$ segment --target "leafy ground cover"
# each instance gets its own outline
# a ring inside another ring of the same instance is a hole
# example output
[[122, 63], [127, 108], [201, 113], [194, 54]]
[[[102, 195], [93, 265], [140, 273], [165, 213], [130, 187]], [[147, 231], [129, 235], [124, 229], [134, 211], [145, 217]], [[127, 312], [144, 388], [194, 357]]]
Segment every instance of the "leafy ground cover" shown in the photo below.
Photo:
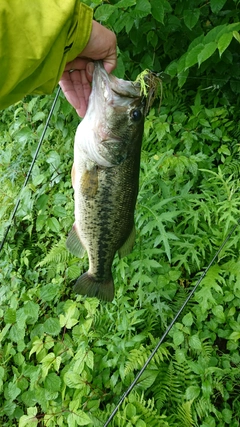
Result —
[[[142, 156], [139, 195], [136, 210], [137, 239], [133, 252], [128, 257], [114, 260], [116, 296], [111, 304], [75, 295], [72, 291], [74, 281], [87, 267], [87, 258], [80, 260], [70, 255], [65, 248], [65, 241], [73, 221], [73, 193], [70, 181], [74, 133], [79, 120], [64, 98], [60, 97], [28, 185], [21, 197], [21, 202], [0, 259], [0, 420], [3, 427], [18, 426], [45, 427], [86, 425], [102, 427], [121, 396], [142, 366], [196, 282], [232, 228], [239, 219], [239, 180], [240, 176], [238, 71], [226, 73], [225, 63], [232, 70], [239, 60], [236, 2], [190, 2], [156, 2], [123, 0], [101, 5], [96, 9], [96, 17], [113, 26], [119, 37], [119, 76], [124, 72], [132, 79], [141, 68], [154, 67], [157, 71], [166, 70], [172, 75], [171, 83], [163, 86], [162, 107], [154, 106], [146, 120]], [[240, 357], [239, 350], [240, 328], [240, 240], [238, 227], [201, 283], [194, 296], [151, 362], [135, 388], [123, 404], [112, 422], [111, 426], [162, 427], [238, 427], [240, 423]], [[1, 113], [0, 124], [0, 196], [1, 238], [27, 173], [53, 99], [47, 97], [27, 98]], [[217, 47], [198, 68], [193, 61], [185, 82], [174, 76], [177, 64], [182, 64], [184, 53], [196, 48], [191, 44], [199, 36], [206, 50], [206, 35], [221, 25], [227, 30], [219, 35], [219, 29], [215, 31]], [[150, 52], [150, 45], [155, 55], [140, 61], [141, 52]], [[221, 65], [214, 71], [214, 63], [220, 53]], [[179, 40], [180, 34], [184, 34], [183, 44], [173, 47]], [[125, 50], [127, 34], [133, 44]], [[165, 65], [160, 68], [159, 57]], [[121, 20], [123, 10], [126, 20]]]

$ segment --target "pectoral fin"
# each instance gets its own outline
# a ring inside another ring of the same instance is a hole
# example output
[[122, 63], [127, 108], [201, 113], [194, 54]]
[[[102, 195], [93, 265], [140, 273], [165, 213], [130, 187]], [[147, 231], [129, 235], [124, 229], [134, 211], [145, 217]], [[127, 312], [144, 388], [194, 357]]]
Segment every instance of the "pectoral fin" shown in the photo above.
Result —
[[81, 258], [83, 257], [85, 250], [83, 246], [77, 233], [75, 222], [69, 234], [66, 242], [66, 246], [69, 251], [75, 256]]
[[119, 257], [121, 258], [129, 254], [132, 250], [135, 242], [135, 238], [136, 234], [135, 226], [134, 225], [130, 234], [125, 242], [122, 246], [118, 251]]

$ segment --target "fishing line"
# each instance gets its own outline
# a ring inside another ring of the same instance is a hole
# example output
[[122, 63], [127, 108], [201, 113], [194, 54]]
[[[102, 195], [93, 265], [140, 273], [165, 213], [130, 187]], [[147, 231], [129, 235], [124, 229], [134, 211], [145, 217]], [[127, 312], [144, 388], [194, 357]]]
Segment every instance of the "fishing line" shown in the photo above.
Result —
[[16, 203], [9, 221], [9, 223], [4, 234], [0, 247], [0, 253], [6, 241], [6, 240], [11, 227], [17, 211], [21, 200], [21, 195], [24, 189], [28, 183], [33, 167], [37, 158], [39, 152], [46, 133], [48, 125], [52, 116], [61, 88], [59, 86], [55, 97], [53, 101], [52, 106], [47, 119], [46, 122], [45, 126], [42, 133], [35, 153], [31, 164], [28, 172], [21, 190], [20, 191], [19, 196]]
[[143, 366], [129, 387], [123, 395], [115, 408], [106, 422], [103, 427], [107, 427], [113, 419], [119, 408], [125, 399], [131, 392], [150, 362], [158, 350], [160, 346], [181, 314], [198, 287], [201, 282], [206, 275], [208, 271], [213, 264], [220, 253], [240, 223], [240, 218], [237, 222], [232, 228], [220, 247], [207, 267], [200, 277], [196, 284], [192, 290], [189, 294], [185, 301], [164, 333], [156, 346]]

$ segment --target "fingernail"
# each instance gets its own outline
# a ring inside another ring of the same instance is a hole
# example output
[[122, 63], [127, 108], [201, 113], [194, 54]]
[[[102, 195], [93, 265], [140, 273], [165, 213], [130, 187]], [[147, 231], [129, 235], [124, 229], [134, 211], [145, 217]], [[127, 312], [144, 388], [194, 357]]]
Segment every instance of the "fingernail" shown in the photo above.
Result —
[[94, 64], [93, 62], [89, 62], [86, 67], [88, 74], [92, 76], [94, 71]]

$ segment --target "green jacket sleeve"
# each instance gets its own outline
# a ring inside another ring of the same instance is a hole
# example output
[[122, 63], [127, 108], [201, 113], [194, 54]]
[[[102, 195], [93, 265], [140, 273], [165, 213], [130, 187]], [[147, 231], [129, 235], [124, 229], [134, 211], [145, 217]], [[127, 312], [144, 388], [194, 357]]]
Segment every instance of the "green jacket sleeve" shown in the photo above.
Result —
[[25, 0], [21, 1], [15, 0], [0, 0], [0, 110], [18, 101], [28, 94], [48, 94], [52, 92], [59, 81], [66, 64], [75, 58], [85, 47], [89, 39], [92, 26], [92, 9], [77, 0]]

